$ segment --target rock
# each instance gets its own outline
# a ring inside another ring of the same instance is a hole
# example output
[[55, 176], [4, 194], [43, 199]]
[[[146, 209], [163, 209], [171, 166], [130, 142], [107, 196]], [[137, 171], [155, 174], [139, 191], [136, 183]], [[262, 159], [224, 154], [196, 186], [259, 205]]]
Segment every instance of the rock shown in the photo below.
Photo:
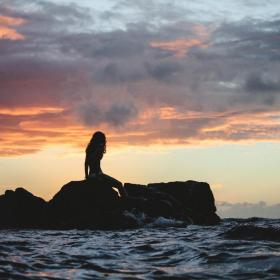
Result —
[[22, 228], [20, 227], [29, 228], [40, 228], [45, 226], [47, 221], [47, 203], [41, 198], [35, 196], [23, 188], [18, 188], [14, 191], [8, 190], [0, 198], [0, 228]]
[[147, 197], [149, 191], [146, 185], [134, 184], [129, 183], [125, 183], [124, 186], [126, 191], [129, 196], [136, 197]]
[[[189, 181], [184, 182], [155, 183], [145, 186], [141, 186], [142, 189], [145, 188], [145, 192], [141, 191], [138, 192], [138, 196], [147, 198], [150, 197], [156, 197], [163, 200], [167, 201], [171, 204], [175, 214], [174, 213], [175, 218], [183, 218], [189, 217], [196, 224], [200, 224], [209, 225], [218, 223], [220, 219], [216, 213], [216, 209], [214, 197], [209, 185], [209, 184], [203, 182]], [[130, 184], [125, 184], [125, 187], [128, 191], [134, 187]], [[139, 185], [134, 185], [135, 189]], [[133, 193], [137, 194], [136, 189]], [[164, 194], [169, 196], [163, 197]]]
[[142, 212], [146, 214], [151, 217], [160, 217], [180, 219], [182, 220], [189, 221], [190, 216], [188, 214], [185, 210], [182, 204], [173, 197], [173, 196], [166, 193], [155, 190], [146, 186], [126, 183], [124, 186], [129, 196], [129, 197], [126, 201], [126, 206], [125, 206], [127, 210], [133, 210], [137, 212]]
[[120, 198], [118, 194], [114, 189], [112, 184], [99, 178], [91, 178], [83, 181], [72, 181], [63, 186], [59, 192], [48, 202], [31, 194], [23, 188], [19, 188], [14, 191], [7, 190], [4, 195], [0, 196], [0, 228], [8, 228], [12, 227], [31, 228], [68, 229], [74, 228], [109, 229], [133, 228], [139, 225], [136, 217], [127, 213], [144, 213], [146, 217], [153, 218], [162, 216], [162, 217], [178, 219], [190, 223], [206, 225], [210, 225], [218, 223], [220, 219], [216, 214], [215, 201], [210, 186], [206, 183], [192, 181], [182, 182], [159, 183], [143, 185], [125, 183], [124, 187], [129, 196], [126, 198]]
[[280, 230], [279, 228], [258, 226], [251, 224], [246, 224], [242, 225], [238, 225], [230, 229], [226, 232], [225, 233], [225, 238], [240, 240], [240, 239], [247, 240], [255, 240], [270, 241], [279, 242], [280, 240]]
[[51, 227], [66, 228], [94, 228], [111, 229], [135, 226], [135, 221], [130, 218], [123, 215], [121, 200], [116, 191], [112, 189], [112, 185], [94, 178], [81, 181], [73, 181], [63, 186], [59, 192], [49, 201], [49, 215], [53, 222]]

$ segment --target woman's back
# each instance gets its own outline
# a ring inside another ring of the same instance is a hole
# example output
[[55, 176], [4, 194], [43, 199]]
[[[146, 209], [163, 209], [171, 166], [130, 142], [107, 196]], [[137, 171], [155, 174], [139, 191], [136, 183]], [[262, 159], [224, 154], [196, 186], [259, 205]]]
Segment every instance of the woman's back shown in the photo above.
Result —
[[96, 132], [92, 137], [92, 138], [88, 145], [86, 150], [85, 169], [85, 174], [86, 178], [90, 175], [98, 175], [102, 173], [101, 167], [100, 166], [100, 162], [106, 150], [106, 140], [105, 135], [101, 132]]
[[89, 174], [95, 173], [96, 174], [102, 173], [100, 165], [101, 160], [103, 156], [103, 148], [101, 147], [90, 147], [87, 151], [86, 156], [86, 160], [89, 167]]

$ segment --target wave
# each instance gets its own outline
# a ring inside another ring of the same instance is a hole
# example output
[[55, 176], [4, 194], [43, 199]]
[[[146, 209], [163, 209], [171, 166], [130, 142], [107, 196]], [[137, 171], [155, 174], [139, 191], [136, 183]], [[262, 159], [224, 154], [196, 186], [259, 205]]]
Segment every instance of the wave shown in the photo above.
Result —
[[157, 217], [155, 218], [147, 216], [145, 213], [136, 213], [129, 211], [125, 211], [124, 214], [127, 217], [134, 218], [132, 219], [136, 220], [138, 225], [142, 227], [149, 227], [147, 228], [156, 227], [181, 227], [191, 223], [191, 220], [188, 224], [184, 221], [178, 220], [171, 218], [161, 217]]

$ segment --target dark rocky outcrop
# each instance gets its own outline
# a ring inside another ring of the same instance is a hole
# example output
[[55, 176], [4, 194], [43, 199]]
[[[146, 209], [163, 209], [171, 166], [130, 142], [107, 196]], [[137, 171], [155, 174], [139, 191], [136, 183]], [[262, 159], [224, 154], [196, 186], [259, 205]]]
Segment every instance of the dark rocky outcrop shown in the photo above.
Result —
[[190, 223], [205, 225], [217, 224], [221, 219], [216, 215], [216, 209], [213, 194], [208, 184], [194, 181], [181, 182], [159, 183], [144, 185], [131, 184], [127, 183], [123, 186], [128, 194], [128, 198], [120, 198], [118, 194], [110, 183], [98, 178], [93, 178], [81, 181], [73, 181], [63, 186], [59, 192], [48, 202], [31, 194], [23, 188], [19, 188], [14, 191], [6, 191], [4, 195], [0, 196], [0, 228], [58, 228], [62, 229], [77, 228], [86, 228], [111, 229], [136, 227], [138, 222], [134, 215], [128, 213], [144, 213], [147, 220], [162, 216], [162, 217], [178, 219]]
[[100, 228], [104, 229], [109, 228], [127, 228], [136, 226], [136, 221], [132, 220], [131, 217], [126, 217], [123, 213], [122, 201], [115, 190], [113, 190], [111, 185], [95, 178], [81, 181], [73, 181], [63, 186], [59, 192], [49, 201], [49, 214], [53, 227], [64, 228]]
[[243, 225], [238, 225], [230, 229], [225, 233], [225, 237], [229, 239], [233, 239], [240, 240], [240, 239], [247, 240], [252, 240], [271, 241], [280, 242], [280, 229], [270, 226], [271, 227], [257, 226], [253, 224], [245, 224]]
[[[196, 224], [209, 225], [218, 223], [220, 219], [216, 213], [216, 209], [214, 197], [209, 185], [209, 184], [203, 182], [189, 181], [184, 182], [178, 182], [160, 183], [148, 184], [147, 186], [130, 184], [125, 184], [125, 188], [129, 195], [151, 199], [155, 201], [165, 202], [171, 205], [171, 209], [170, 217], [178, 218], [183, 220], [189, 218]], [[162, 211], [163, 208], [154, 206], [152, 211]], [[157, 213], [162, 216], [167, 216], [162, 213]]]
[[20, 227], [29, 228], [38, 228], [45, 227], [47, 223], [47, 210], [48, 206], [46, 202], [41, 198], [35, 196], [23, 188], [17, 188], [15, 191], [7, 190], [4, 195], [0, 196], [0, 228]]

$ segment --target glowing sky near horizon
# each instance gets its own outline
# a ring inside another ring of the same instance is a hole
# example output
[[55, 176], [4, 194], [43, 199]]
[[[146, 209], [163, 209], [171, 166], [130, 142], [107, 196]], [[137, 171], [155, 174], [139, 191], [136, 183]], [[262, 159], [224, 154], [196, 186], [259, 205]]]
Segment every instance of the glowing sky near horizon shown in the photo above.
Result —
[[280, 2], [275, 0], [261, 1], [254, 0], [220, 1], [209, 0], [189, 1], [106, 0], [102, 1], [0, 0], [0, 194], [6, 189], [24, 186], [35, 194], [50, 199], [66, 181], [82, 179], [84, 149], [94, 130], [103, 130], [108, 137], [108, 151], [102, 163], [104, 171], [126, 182], [142, 183], [191, 179], [210, 182], [217, 201], [256, 203], [261, 200], [271, 204], [279, 203], [280, 188], [278, 170], [280, 154], [280, 13]]

